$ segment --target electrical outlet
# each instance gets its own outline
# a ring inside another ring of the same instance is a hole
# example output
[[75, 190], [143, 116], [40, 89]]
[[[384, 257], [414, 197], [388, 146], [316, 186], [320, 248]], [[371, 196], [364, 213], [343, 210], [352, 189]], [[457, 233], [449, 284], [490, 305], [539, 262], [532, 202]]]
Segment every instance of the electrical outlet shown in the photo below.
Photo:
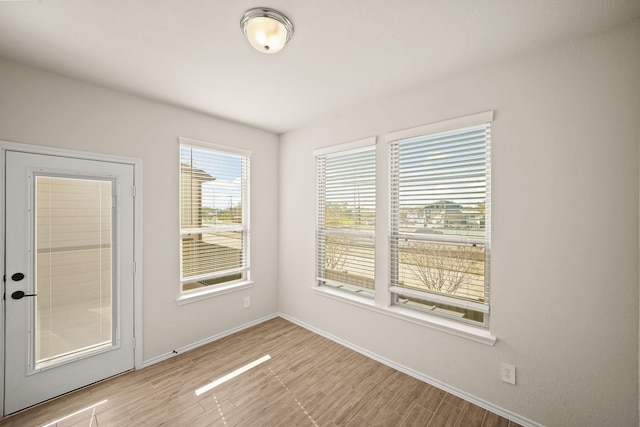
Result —
[[501, 377], [502, 381], [515, 385], [516, 383], [516, 370], [515, 366], [506, 363], [502, 363], [501, 366]]
[[251, 296], [245, 296], [244, 299], [244, 308], [249, 308], [251, 304], [250, 297]]

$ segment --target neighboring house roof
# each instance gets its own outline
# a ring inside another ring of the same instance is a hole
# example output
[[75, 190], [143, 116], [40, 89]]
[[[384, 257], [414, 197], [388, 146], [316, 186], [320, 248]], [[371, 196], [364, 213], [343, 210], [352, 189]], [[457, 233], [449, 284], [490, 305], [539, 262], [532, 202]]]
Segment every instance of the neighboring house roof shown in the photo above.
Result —
[[201, 169], [192, 167], [192, 166], [187, 164], [181, 163], [181, 173], [185, 173], [189, 174], [194, 178], [202, 182], [213, 181], [217, 179]]

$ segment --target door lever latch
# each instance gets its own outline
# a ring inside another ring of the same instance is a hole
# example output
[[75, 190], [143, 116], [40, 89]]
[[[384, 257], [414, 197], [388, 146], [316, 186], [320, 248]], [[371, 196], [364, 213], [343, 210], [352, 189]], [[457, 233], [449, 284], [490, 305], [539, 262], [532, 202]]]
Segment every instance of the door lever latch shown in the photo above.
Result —
[[12, 299], [21, 299], [24, 297], [28, 297], [37, 296], [37, 294], [27, 294], [23, 291], [16, 291], [11, 294]]

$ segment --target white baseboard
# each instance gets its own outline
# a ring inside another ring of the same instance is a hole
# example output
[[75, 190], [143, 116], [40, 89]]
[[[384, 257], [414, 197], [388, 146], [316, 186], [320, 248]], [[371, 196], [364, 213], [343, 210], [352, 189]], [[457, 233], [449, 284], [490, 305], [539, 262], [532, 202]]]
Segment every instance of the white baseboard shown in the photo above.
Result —
[[480, 407], [526, 427], [542, 427], [542, 425], [476, 397], [433, 378], [427, 376], [419, 372], [378, 355], [367, 350], [305, 323], [295, 318], [283, 313], [279, 313], [279, 316], [289, 321], [357, 352], [363, 355], [433, 386], [458, 397]]
[[215, 335], [196, 342], [180, 348], [174, 349], [173, 351], [154, 357], [143, 362], [143, 368], [147, 367], [168, 359], [177, 355], [215, 341], [230, 335], [259, 324], [280, 316], [280, 313], [274, 313], [250, 322]]

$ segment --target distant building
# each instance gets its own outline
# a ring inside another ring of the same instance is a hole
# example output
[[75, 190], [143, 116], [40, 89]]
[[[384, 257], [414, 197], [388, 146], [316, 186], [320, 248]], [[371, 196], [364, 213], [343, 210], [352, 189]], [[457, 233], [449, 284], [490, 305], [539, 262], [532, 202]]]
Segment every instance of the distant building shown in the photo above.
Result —
[[406, 224], [414, 225], [418, 228], [423, 228], [436, 230], [445, 228], [466, 229], [478, 229], [484, 226], [484, 206], [474, 207], [466, 206], [450, 201], [443, 200], [427, 205], [405, 210], [403, 218]]

